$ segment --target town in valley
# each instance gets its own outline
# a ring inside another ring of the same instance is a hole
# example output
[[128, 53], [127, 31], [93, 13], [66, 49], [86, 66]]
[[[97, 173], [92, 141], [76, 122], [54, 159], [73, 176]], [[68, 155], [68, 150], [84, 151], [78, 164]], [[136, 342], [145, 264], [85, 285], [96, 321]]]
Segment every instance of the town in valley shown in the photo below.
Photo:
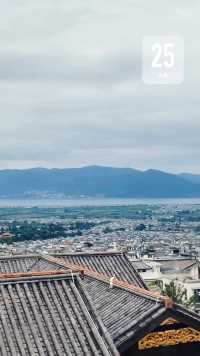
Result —
[[126, 253], [130, 261], [140, 274], [151, 290], [161, 291], [164, 285], [174, 283], [185, 292], [185, 302], [194, 299], [193, 308], [198, 312], [200, 308], [200, 277], [199, 273], [200, 249], [200, 204], [196, 203], [163, 204], [159, 203], [153, 204], [116, 205], [96, 206], [87, 205], [83, 206], [36, 207], [0, 207], [0, 256], [41, 255], [49, 255], [78, 253], [82, 254], [86, 253], [119, 252]]

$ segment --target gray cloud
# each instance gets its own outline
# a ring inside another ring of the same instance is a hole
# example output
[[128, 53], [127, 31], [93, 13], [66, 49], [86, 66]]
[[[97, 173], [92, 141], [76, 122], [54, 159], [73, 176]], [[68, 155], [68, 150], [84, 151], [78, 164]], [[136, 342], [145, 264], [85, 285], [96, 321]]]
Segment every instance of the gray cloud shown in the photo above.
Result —
[[140, 71], [140, 64], [141, 60], [139, 55], [133, 51], [121, 51], [96, 54], [80, 55], [73, 53], [66, 53], [64, 58], [61, 56], [24, 53], [18, 54], [17, 52], [3, 53], [0, 56], [0, 80], [19, 80], [23, 81], [36, 80], [34, 81], [43, 80], [62, 81], [75, 82], [79, 82], [95, 84], [99, 82], [104, 84], [108, 83], [122, 82], [132, 78], [132, 80], [139, 79]]
[[[69, 1], [37, 0], [33, 1], [17, 0], [12, 4], [0, 0], [1, 9], [0, 34], [0, 105], [1, 109], [0, 150], [0, 168], [9, 167], [56, 166], [63, 167], [99, 164], [134, 167], [144, 169], [151, 167], [176, 172], [188, 170], [194, 172], [200, 172], [197, 164], [200, 151], [199, 88], [199, 65], [200, 49], [198, 36], [200, 3], [196, 0], [191, 3], [178, 0], [166, 3], [163, 12], [163, 3], [158, 0], [153, 0], [151, 4], [144, 0], [83, 1], [79, 0]], [[176, 35], [183, 36], [185, 41], [185, 81], [181, 86], [149, 86], [142, 83], [141, 76], [141, 44], [144, 35]]]

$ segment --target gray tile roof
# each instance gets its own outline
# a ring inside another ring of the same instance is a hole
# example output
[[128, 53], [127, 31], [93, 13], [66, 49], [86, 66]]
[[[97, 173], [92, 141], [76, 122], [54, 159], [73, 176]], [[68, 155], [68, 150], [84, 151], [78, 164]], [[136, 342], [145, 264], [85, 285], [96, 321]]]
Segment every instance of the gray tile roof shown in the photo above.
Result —
[[159, 310], [161, 306], [165, 310], [163, 303], [157, 303], [156, 298], [147, 297], [141, 294], [130, 291], [123, 288], [117, 287], [110, 288], [108, 283], [91, 277], [85, 276], [83, 282], [84, 286], [95, 306], [105, 325], [112, 337], [116, 345], [119, 346], [123, 342], [124, 338], [128, 338], [137, 328], [138, 321], [144, 318], [144, 316], [147, 312]]
[[24, 255], [22, 256], [1, 257], [0, 260], [0, 273], [15, 273], [22, 272], [37, 271], [56, 270], [61, 268], [63, 268], [58, 265], [54, 263], [52, 263], [44, 259], [42, 256], [38, 255]]
[[176, 272], [180, 272], [184, 271], [189, 268], [190, 268], [196, 264], [198, 262], [194, 259], [185, 259], [181, 258], [177, 257], [179, 258], [164, 258], [154, 259], [154, 261], [159, 263], [161, 266], [160, 268], [161, 272], [166, 273], [171, 272], [169, 271]]
[[52, 356], [75, 355], [79, 356], [84, 355], [90, 356], [113, 355], [119, 355], [101, 320], [97, 316], [80, 283], [78, 278], [74, 275], [74, 279], [70, 276], [64, 274], [55, 276], [41, 276], [29, 277], [13, 280], [0, 280], [0, 323], [1, 355], [6, 356], [25, 356], [29, 355], [33, 356], [44, 355]]
[[146, 270], [151, 270], [152, 268], [151, 266], [146, 263], [142, 260], [134, 260], [136, 261], [131, 261], [131, 263], [133, 266], [137, 271]]
[[130, 289], [127, 287], [118, 285], [118, 283], [114, 284], [113, 288], [110, 288], [108, 282], [86, 275], [82, 282], [94, 305], [113, 339], [114, 342], [120, 352], [125, 350], [128, 343], [133, 344], [149, 332], [153, 331], [161, 322], [169, 317], [176, 318], [180, 321], [195, 328], [200, 331], [200, 316], [192, 312], [177, 304], [167, 305], [167, 303], [171, 302], [169, 298], [163, 297], [158, 297], [152, 292], [140, 289]]
[[147, 288], [143, 280], [140, 276], [127, 257], [127, 255], [123, 253], [77, 253], [75, 254], [60, 254], [54, 255], [58, 260], [59, 258], [64, 261], [82, 266], [99, 273], [102, 273], [111, 277], [114, 276], [118, 279], [132, 283], [140, 287], [147, 289]]
[[[200, 316], [174, 303], [167, 297], [160, 296], [137, 285], [134, 278], [134, 283], [125, 280], [125, 276], [133, 276], [126, 264], [126, 255], [120, 254], [110, 254], [88, 254], [68, 255], [72, 260], [49, 257], [31, 256], [20, 256], [17, 265], [15, 257], [4, 259], [11, 270], [10, 274], [0, 276], [0, 340], [3, 340], [0, 350], [0, 354], [12, 356], [27, 355], [39, 356], [48, 355], [52, 356], [69, 355], [118, 355], [116, 348], [122, 353], [148, 333], [154, 330], [164, 320], [170, 316], [200, 331]], [[124, 281], [115, 278], [113, 282], [113, 288], [108, 284], [113, 273], [117, 267], [117, 273], [124, 278]], [[13, 274], [16, 270], [16, 264], [20, 270], [21, 274]], [[120, 263], [125, 260], [125, 273], [123, 265], [120, 270]], [[80, 266], [80, 278], [77, 272], [76, 266]], [[83, 262], [86, 266], [83, 273]], [[26, 271], [21, 270], [22, 265]], [[115, 266], [111, 265], [114, 260]], [[69, 267], [73, 272], [67, 270]], [[55, 268], [60, 268], [56, 272]]]

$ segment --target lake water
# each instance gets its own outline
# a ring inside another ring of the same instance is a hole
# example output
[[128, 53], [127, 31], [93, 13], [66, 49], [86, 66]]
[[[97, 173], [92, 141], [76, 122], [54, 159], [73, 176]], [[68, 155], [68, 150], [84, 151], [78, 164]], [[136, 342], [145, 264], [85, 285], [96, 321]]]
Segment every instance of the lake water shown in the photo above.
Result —
[[90, 198], [86, 199], [85, 197], [81, 199], [58, 199], [60, 200], [54, 199], [14, 199], [0, 199], [0, 207], [31, 207], [35, 206], [40, 207], [71, 207], [94, 206], [114, 206], [119, 205], [117, 206], [145, 204], [154, 205], [193, 205], [200, 204], [200, 198], [186, 199], [144, 199], [119, 199], [117, 198], [113, 199], [101, 198], [103, 199]]

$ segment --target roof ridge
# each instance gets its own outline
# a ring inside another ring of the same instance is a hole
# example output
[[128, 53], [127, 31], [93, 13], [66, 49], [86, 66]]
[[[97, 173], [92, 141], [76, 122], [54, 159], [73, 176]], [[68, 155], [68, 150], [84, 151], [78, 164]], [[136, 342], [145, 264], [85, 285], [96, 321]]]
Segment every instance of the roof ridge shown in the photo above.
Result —
[[30, 258], [37, 257], [35, 258], [40, 258], [44, 255], [36, 254], [24, 254], [20, 255], [16, 255], [4, 256], [0, 256], [0, 261], [3, 260], [15, 259], [26, 258]]
[[110, 251], [94, 252], [96, 251], [92, 252], [86, 252], [82, 251], [84, 252], [77, 252], [73, 253], [75, 252], [67, 253], [56, 253], [52, 255], [53, 257], [56, 256], [72, 256], [77, 255], [81, 256], [88, 255], [90, 256], [95, 255], [93, 256], [102, 255], [123, 255], [126, 253], [123, 251]]
[[23, 272], [5, 273], [0, 273], [0, 282], [1, 280], [10, 279], [17, 279], [21, 277], [21, 278], [28, 277], [37, 277], [41, 276], [41, 277], [61, 275], [65, 274], [65, 276], [68, 272], [67, 270], [61, 269], [59, 270], [39, 271], [34, 271], [36, 272], [31, 271], [27, 272]]
[[[145, 297], [150, 297], [156, 300], [157, 301], [164, 302], [166, 309], [170, 309], [173, 307], [173, 303], [172, 299], [166, 296], [161, 295], [159, 292], [150, 291], [140, 287], [134, 285], [127, 282], [125, 282], [114, 277], [112, 282], [114, 287], [115, 286], [125, 289], [128, 289], [129, 291], [134, 292]], [[102, 281], [108, 284], [110, 284], [110, 276], [109, 276], [105, 274], [94, 271], [88, 268], [81, 265], [66, 262], [66, 261], [59, 260], [53, 257], [47, 256], [45, 256], [45, 260], [46, 259], [50, 262], [55, 262], [59, 264], [77, 272], [79, 271], [82, 275], [82, 277], [85, 273], [85, 275]]]

